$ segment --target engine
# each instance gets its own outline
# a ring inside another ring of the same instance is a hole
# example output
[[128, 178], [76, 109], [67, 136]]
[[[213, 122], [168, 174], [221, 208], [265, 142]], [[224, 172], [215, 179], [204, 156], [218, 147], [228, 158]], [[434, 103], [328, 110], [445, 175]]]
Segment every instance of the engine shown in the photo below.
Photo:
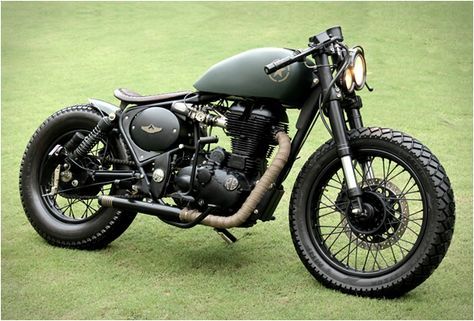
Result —
[[277, 104], [258, 105], [249, 103], [234, 103], [225, 114], [227, 120], [226, 129], [231, 141], [232, 149], [230, 153], [221, 147], [216, 148], [209, 152], [202, 155], [194, 174], [193, 180], [192, 166], [183, 167], [175, 177], [175, 184], [178, 190], [185, 192], [189, 190], [192, 184], [192, 194], [198, 205], [205, 206], [211, 204], [227, 209], [229, 215], [239, 208], [267, 167], [267, 160], [271, 155], [275, 145], [274, 136], [277, 131], [287, 131], [288, 125], [288, 118], [282, 106]]
[[270, 106], [266, 105], [250, 108], [239, 104], [231, 107], [227, 115], [227, 130], [231, 138], [232, 148], [232, 154], [229, 160], [229, 167], [241, 170], [247, 175], [251, 176], [262, 173], [266, 168], [266, 159], [270, 157], [276, 142], [274, 140], [275, 132], [282, 130], [287, 132], [288, 122], [287, 116], [283, 108], [279, 105]]

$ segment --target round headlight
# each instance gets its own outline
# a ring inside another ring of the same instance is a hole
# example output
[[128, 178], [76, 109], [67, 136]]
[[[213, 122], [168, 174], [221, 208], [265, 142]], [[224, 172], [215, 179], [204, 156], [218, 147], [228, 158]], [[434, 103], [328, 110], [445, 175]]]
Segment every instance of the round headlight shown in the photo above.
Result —
[[366, 76], [366, 64], [365, 59], [362, 53], [358, 52], [354, 57], [353, 62], [350, 69], [351, 69], [354, 77], [355, 87], [356, 90], [359, 90], [363, 88], [365, 84]]
[[342, 82], [345, 88], [348, 92], [352, 92], [354, 89], [355, 84], [353, 78], [352, 72], [351, 72], [350, 68], [349, 68], [345, 70], [342, 77]]

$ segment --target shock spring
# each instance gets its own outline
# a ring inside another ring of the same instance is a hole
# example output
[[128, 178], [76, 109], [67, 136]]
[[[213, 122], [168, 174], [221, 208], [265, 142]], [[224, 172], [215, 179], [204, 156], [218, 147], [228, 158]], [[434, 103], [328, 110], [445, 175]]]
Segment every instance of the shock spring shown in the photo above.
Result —
[[88, 154], [101, 138], [103, 138], [105, 134], [112, 129], [113, 125], [113, 119], [109, 119], [112, 117], [104, 116], [98, 123], [91, 133], [88, 134], [75, 150], [72, 155], [72, 159], [77, 159], [85, 156]]

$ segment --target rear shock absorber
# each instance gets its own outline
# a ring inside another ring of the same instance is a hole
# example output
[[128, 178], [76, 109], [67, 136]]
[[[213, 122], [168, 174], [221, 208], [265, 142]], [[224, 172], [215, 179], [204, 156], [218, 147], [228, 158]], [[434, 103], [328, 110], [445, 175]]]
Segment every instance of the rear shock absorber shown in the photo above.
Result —
[[104, 135], [110, 131], [113, 127], [113, 123], [116, 118], [116, 113], [112, 113], [108, 116], [104, 116], [98, 123], [91, 133], [88, 134], [74, 151], [70, 157], [73, 159], [77, 159], [86, 156]]

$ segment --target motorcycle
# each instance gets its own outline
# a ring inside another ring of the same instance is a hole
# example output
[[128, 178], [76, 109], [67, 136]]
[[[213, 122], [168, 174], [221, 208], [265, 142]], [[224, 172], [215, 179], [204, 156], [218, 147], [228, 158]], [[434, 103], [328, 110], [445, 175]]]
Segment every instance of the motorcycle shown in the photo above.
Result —
[[[214, 65], [194, 84], [195, 90], [144, 96], [127, 89], [117, 89], [114, 94], [120, 101], [120, 107], [94, 98], [85, 105], [77, 105], [60, 110], [44, 121], [29, 141], [21, 163], [20, 192], [24, 211], [34, 229], [49, 243], [56, 246], [90, 250], [102, 248], [120, 236], [130, 225], [138, 212], [155, 216], [166, 223], [186, 230], [200, 224], [213, 228], [230, 243], [236, 240], [228, 228], [250, 228], [259, 221], [271, 221], [284, 192], [283, 184], [318, 118], [333, 137], [317, 149], [305, 163], [294, 184], [289, 207], [289, 227], [297, 254], [309, 272], [323, 285], [351, 294], [374, 297], [398, 297], [418, 286], [431, 275], [446, 253], [453, 233], [455, 218], [454, 196], [448, 176], [436, 156], [419, 141], [404, 133], [389, 128], [365, 127], [361, 115], [362, 99], [355, 93], [367, 87], [365, 53], [362, 47], [349, 47], [344, 44], [342, 30], [337, 26], [309, 38], [308, 49], [259, 48], [240, 53]], [[211, 133], [213, 128], [221, 128], [231, 141], [231, 151], [215, 145], [220, 139]], [[299, 111], [295, 133], [291, 140], [288, 134], [289, 121], [286, 110], [292, 108]]]

